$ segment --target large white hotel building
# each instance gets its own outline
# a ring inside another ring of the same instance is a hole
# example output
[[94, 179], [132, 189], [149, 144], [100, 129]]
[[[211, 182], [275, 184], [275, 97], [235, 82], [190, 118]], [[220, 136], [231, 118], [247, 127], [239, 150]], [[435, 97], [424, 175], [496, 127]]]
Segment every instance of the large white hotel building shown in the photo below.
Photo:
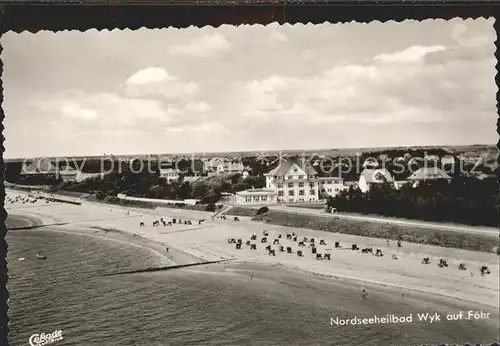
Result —
[[266, 174], [266, 189], [276, 191], [278, 202], [292, 203], [311, 202], [319, 201], [324, 193], [330, 196], [334, 196], [344, 189], [343, 179], [338, 177], [328, 177], [322, 176], [310, 165], [299, 160], [290, 159]]

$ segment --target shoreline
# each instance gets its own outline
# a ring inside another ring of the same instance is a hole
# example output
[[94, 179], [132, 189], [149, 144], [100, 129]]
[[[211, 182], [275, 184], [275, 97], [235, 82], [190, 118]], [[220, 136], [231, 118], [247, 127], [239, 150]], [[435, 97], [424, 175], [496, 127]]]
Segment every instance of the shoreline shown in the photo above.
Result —
[[[208, 261], [227, 260], [229, 264], [256, 264], [268, 266], [276, 266], [314, 276], [340, 279], [370, 285], [385, 286], [455, 299], [491, 307], [498, 307], [498, 283], [493, 284], [498, 274], [498, 256], [456, 250], [458, 256], [467, 256], [472, 260], [476, 259], [478, 263], [487, 260], [492, 274], [484, 277], [475, 276], [473, 280], [467, 276], [460, 277], [457, 269], [447, 269], [448, 273], [441, 273], [435, 264], [429, 268], [429, 272], [422, 270], [423, 265], [412, 263], [416, 275], [405, 270], [408, 265], [386, 258], [382, 260], [383, 265], [378, 267], [371, 264], [381, 259], [368, 261], [363, 257], [348, 251], [332, 252], [332, 261], [315, 261], [290, 255], [273, 257], [261, 251], [235, 250], [233, 245], [227, 244], [227, 239], [232, 233], [235, 238], [253, 233], [258, 229], [267, 228], [270, 233], [276, 231], [282, 234], [290, 228], [243, 221], [238, 223], [214, 221], [208, 222], [200, 227], [179, 225], [171, 227], [150, 227], [149, 222], [160, 217], [154, 213], [141, 214], [129, 208], [109, 208], [87, 204], [83, 206], [65, 205], [53, 203], [51, 207], [41, 208], [37, 214], [33, 212], [35, 208], [6, 208], [11, 215], [26, 216], [39, 219], [41, 223], [46, 224], [54, 220], [66, 219], [67, 225], [51, 226], [51, 230], [84, 235], [97, 236], [107, 239], [127, 242], [132, 245], [145, 247], [159, 254], [174, 264], [197, 263], [201, 265]], [[430, 251], [447, 251], [439, 247], [432, 249], [427, 245], [413, 246], [408, 245], [409, 249], [404, 249], [400, 256], [416, 257]], [[121, 213], [121, 218], [109, 218], [103, 221], [88, 221], [89, 216], [98, 213], [106, 215]], [[183, 218], [192, 219], [200, 214], [176, 210], [173, 215], [183, 214]], [[342, 237], [347, 242], [352, 239], [367, 242], [363, 237], [332, 234], [338, 238]], [[305, 235], [312, 234], [318, 235], [319, 231], [297, 229]], [[140, 220], [148, 224], [144, 227], [137, 227]], [[163, 208], [161, 216], [168, 213], [168, 208]], [[453, 260], [448, 260], [451, 266], [454, 266]], [[408, 263], [412, 258], [407, 258], [404, 262]], [[170, 250], [167, 254], [166, 245]]]
[[132, 234], [118, 229], [96, 227], [92, 226], [88, 227], [79, 227], [76, 229], [66, 229], [59, 226], [61, 225], [43, 225], [43, 220], [31, 216], [16, 214], [9, 216], [26, 225], [13, 228], [8, 228], [8, 232], [23, 231], [49, 232], [58, 233], [72, 234], [80, 236], [85, 236], [126, 244], [132, 247], [138, 247], [149, 251], [157, 256], [160, 263], [167, 261], [164, 265], [181, 265], [193, 263], [193, 261], [198, 261], [202, 264], [202, 260], [183, 251], [176, 248], [170, 247], [166, 250], [167, 246], [164, 246], [141, 236]]

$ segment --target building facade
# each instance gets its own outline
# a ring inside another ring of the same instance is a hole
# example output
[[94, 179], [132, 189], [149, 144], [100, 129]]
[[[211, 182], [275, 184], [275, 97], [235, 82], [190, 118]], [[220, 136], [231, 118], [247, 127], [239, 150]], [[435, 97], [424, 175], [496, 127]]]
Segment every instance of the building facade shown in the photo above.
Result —
[[159, 170], [159, 174], [161, 178], [165, 179], [168, 183], [177, 182], [180, 176], [180, 170], [179, 170], [175, 168], [163, 168], [165, 169], [160, 168]]
[[242, 173], [244, 169], [243, 163], [236, 160], [232, 160], [225, 158], [215, 158], [211, 159], [207, 159], [203, 161], [203, 170], [209, 174], [209, 175], [218, 174], [238, 173]]
[[291, 159], [286, 161], [276, 168], [265, 174], [266, 180], [266, 188], [272, 190], [276, 191], [278, 202], [291, 203], [298, 203], [317, 202], [323, 197], [322, 193], [333, 196], [339, 193], [343, 188], [343, 179], [336, 177], [319, 177], [318, 172], [311, 166]]
[[270, 205], [278, 203], [277, 194], [275, 190], [269, 189], [251, 189], [247, 190], [236, 192], [235, 197], [235, 205]]
[[380, 169], [365, 169], [361, 172], [358, 184], [358, 186], [363, 193], [368, 192], [373, 184], [387, 184], [393, 188], [398, 189], [398, 185], [388, 170], [384, 168]]

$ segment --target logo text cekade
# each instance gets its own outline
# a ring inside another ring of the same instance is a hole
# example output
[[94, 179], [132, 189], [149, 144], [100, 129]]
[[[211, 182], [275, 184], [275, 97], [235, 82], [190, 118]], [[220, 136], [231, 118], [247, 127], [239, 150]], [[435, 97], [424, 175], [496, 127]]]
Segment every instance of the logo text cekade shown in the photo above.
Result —
[[417, 321], [427, 323], [437, 323], [443, 321], [468, 320], [481, 320], [490, 318], [490, 313], [481, 311], [470, 310], [468, 311], [461, 311], [457, 313], [448, 313], [444, 315], [435, 312], [433, 313], [416, 313], [416, 319], [413, 313], [401, 316], [390, 314], [382, 316], [376, 316], [361, 318], [362, 317], [341, 318], [337, 317], [335, 318], [330, 318], [330, 325], [335, 326], [362, 325], [378, 324], [411, 323]]
[[63, 339], [62, 334], [62, 330], [55, 330], [54, 332], [50, 333], [33, 334], [29, 339], [29, 344], [32, 346], [42, 346], [50, 344]]

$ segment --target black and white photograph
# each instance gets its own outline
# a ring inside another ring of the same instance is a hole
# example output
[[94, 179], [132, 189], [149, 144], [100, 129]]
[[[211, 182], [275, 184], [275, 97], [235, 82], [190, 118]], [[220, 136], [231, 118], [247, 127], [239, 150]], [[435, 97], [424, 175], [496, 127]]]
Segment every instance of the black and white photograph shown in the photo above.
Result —
[[495, 33], [493, 18], [467, 19], [329, 24], [282, 24], [123, 30], [9, 32], [2, 35], [5, 197], [8, 252], [9, 342], [12, 346], [243, 345], [430, 345], [473, 344], [490, 345], [499, 341], [500, 255], [497, 134]]

